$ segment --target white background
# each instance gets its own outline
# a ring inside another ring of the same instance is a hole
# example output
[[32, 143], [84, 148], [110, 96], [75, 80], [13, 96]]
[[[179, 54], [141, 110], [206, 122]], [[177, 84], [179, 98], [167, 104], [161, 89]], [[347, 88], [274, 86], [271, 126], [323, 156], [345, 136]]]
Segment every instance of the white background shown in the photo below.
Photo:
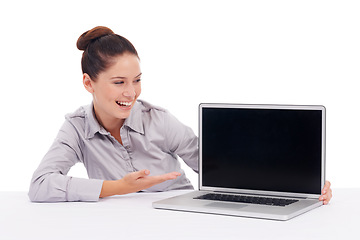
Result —
[[[1, 1], [0, 6], [0, 79], [1, 134], [0, 143], [0, 190], [27, 191], [31, 176], [51, 144], [64, 120], [64, 115], [91, 101], [91, 95], [83, 88], [80, 61], [82, 52], [76, 49], [76, 40], [83, 32], [99, 25], [108, 26], [115, 32], [128, 38], [136, 47], [141, 59], [143, 92], [140, 98], [166, 108], [197, 133], [197, 105], [202, 102], [297, 104], [324, 104], [327, 109], [327, 177], [334, 187], [360, 187], [358, 174], [360, 165], [359, 156], [360, 141], [359, 112], [360, 46], [360, 3], [356, 1], [305, 1], [274, 0], [270, 1], [219, 1], [119, 1], [88, 1]], [[87, 177], [84, 168], [78, 164], [71, 171], [71, 175]], [[197, 187], [197, 175], [186, 169], [193, 184]]]

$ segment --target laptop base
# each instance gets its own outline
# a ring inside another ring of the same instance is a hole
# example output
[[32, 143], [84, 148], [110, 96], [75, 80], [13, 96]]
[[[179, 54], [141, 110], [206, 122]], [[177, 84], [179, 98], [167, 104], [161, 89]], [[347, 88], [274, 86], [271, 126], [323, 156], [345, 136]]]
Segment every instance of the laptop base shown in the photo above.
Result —
[[211, 192], [207, 191], [193, 191], [185, 194], [154, 202], [153, 207], [157, 209], [161, 209], [205, 213], [209, 213], [223, 215], [245, 217], [278, 220], [285, 221], [311, 210], [322, 205], [322, 202], [317, 199], [301, 199], [295, 203], [285, 206], [273, 206], [253, 204], [229, 202], [194, 199], [195, 198]]

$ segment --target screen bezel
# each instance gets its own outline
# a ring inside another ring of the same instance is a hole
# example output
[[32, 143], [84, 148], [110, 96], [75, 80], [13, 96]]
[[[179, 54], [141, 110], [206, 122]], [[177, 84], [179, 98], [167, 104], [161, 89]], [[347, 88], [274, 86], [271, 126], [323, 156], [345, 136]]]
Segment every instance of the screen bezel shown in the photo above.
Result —
[[[325, 183], [325, 151], [326, 153], [325, 144], [326, 137], [325, 130], [326, 130], [325, 126], [326, 122], [325, 107], [320, 105], [284, 105], [262, 104], [235, 104], [213, 103], [201, 103], [199, 106], [199, 190], [204, 191], [211, 191], [226, 192], [235, 193], [252, 194], [256, 194], [276, 196], [294, 197], [301, 198], [318, 198], [321, 194], [321, 190]], [[203, 162], [202, 151], [202, 120], [203, 118], [202, 113], [204, 108], [232, 108], [255, 109], [278, 109], [301, 110], [320, 110], [322, 113], [322, 126], [321, 157], [321, 186], [319, 186], [319, 194], [313, 194], [290, 192], [264, 191], [260, 190], [237, 189], [207, 186], [203, 185], [202, 177], [203, 171], [202, 160]]]

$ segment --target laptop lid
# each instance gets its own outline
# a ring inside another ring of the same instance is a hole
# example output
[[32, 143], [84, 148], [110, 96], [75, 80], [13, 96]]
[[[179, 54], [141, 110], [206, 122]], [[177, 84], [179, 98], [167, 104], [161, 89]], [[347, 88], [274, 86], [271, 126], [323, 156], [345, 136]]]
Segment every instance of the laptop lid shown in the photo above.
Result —
[[204, 103], [199, 105], [199, 156], [200, 160], [199, 185], [200, 190], [282, 196], [312, 198], [318, 198], [325, 181], [325, 108], [321, 106], [273, 105], [225, 104], [218, 104]]

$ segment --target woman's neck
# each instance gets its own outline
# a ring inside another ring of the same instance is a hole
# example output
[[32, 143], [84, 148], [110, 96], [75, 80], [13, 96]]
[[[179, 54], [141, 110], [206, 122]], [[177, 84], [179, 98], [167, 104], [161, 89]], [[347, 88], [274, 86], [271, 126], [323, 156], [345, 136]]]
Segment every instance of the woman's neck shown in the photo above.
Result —
[[95, 117], [101, 126], [103, 127], [109, 132], [113, 135], [116, 134], [120, 134], [120, 129], [125, 121], [125, 119], [121, 119], [113, 118], [105, 116], [105, 114], [102, 114], [97, 111], [95, 105], [93, 110]]

